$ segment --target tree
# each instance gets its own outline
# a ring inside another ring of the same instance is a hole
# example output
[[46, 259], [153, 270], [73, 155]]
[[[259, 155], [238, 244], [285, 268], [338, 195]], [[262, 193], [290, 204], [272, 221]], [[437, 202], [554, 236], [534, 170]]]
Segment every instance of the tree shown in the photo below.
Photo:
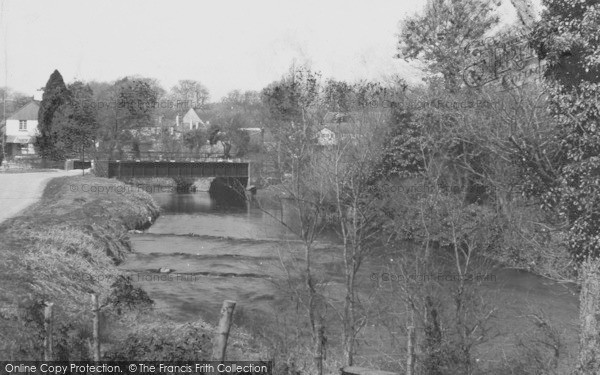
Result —
[[[264, 108], [260, 93], [253, 91], [242, 92], [238, 90], [230, 92], [218, 103], [212, 103], [205, 113], [204, 120], [208, 121], [211, 127], [214, 126], [219, 128], [220, 134], [218, 138], [223, 142], [226, 149], [234, 150], [237, 156], [242, 157], [250, 151], [250, 136], [246, 128], [263, 128]], [[211, 138], [211, 144], [214, 144], [216, 132]]]
[[106, 143], [105, 150], [112, 158], [114, 151], [122, 152], [122, 145], [127, 142], [134, 142], [138, 132], [141, 128], [153, 125], [158, 97], [160, 90], [152, 79], [142, 78], [132, 78], [126, 77], [115, 82], [111, 85], [103, 85], [95, 83], [94, 86], [99, 86], [99, 90], [95, 94], [95, 104], [98, 108], [98, 121], [100, 125], [100, 137]]
[[346, 82], [329, 79], [326, 82], [323, 88], [323, 93], [322, 93], [325, 104], [328, 110], [336, 112], [346, 112], [350, 110], [355, 102], [354, 87]]
[[206, 132], [201, 129], [196, 129], [191, 131], [190, 131], [183, 134], [183, 142], [190, 152], [193, 152], [193, 150], [199, 150], [202, 146], [206, 144], [207, 138]]
[[322, 117], [319, 99], [319, 75], [307, 68], [297, 69], [293, 66], [287, 75], [279, 81], [273, 83], [262, 91], [262, 100], [268, 112], [267, 124], [272, 130], [276, 138], [281, 144], [279, 155], [285, 160], [285, 164], [281, 163], [276, 166], [282, 177], [289, 173], [289, 177], [283, 179], [282, 186], [288, 201], [292, 203], [300, 228], [294, 228], [283, 220], [279, 220], [282, 225], [297, 235], [303, 246], [304, 258], [303, 280], [309, 327], [312, 337], [316, 341], [318, 334], [317, 327], [323, 320], [323, 298], [318, 292], [318, 284], [314, 269], [313, 254], [317, 237], [323, 227], [323, 210], [326, 192], [322, 187], [327, 184], [327, 178], [315, 164], [316, 145], [314, 141], [314, 132]]
[[464, 47], [470, 42], [481, 39], [490, 29], [498, 23], [498, 17], [492, 13], [497, 5], [490, 0], [428, 0], [424, 14], [407, 18], [402, 22], [397, 49], [398, 53], [397, 57], [408, 61], [418, 59], [426, 64], [428, 71], [433, 74], [441, 73], [444, 77], [447, 88], [453, 91], [460, 86], [460, 72], [465, 66], [468, 57]]
[[597, 171], [600, 167], [600, 133], [598, 129], [600, 117], [600, 104], [597, 93], [600, 87], [600, 5], [597, 0], [586, 0], [578, 2], [563, 0], [545, 0], [546, 10], [532, 40], [541, 56], [548, 60], [546, 75], [552, 83], [550, 94], [550, 110], [558, 123], [557, 141], [565, 157], [559, 166], [559, 182], [546, 197], [550, 207], [555, 208], [568, 225], [568, 247], [574, 259], [578, 263], [582, 287], [580, 294], [580, 351], [576, 374], [595, 374], [600, 372], [600, 271], [600, 184]]
[[302, 170], [310, 157], [306, 152], [307, 145], [313, 143], [316, 133], [325, 113], [325, 109], [320, 103], [320, 74], [304, 67], [300, 68], [292, 67], [289, 74], [279, 81], [267, 86], [262, 92], [262, 100], [267, 112], [265, 123], [266, 127], [270, 130], [279, 146], [277, 151], [276, 160], [277, 169], [282, 173], [291, 173], [296, 176], [302, 174]]
[[[56, 126], [54, 118], [59, 108], [69, 105], [70, 97], [70, 93], [66, 86], [62, 77], [57, 69], [51, 75], [45, 87], [38, 115], [38, 127], [40, 135], [36, 139], [35, 146], [41, 156], [46, 159], [57, 160], [61, 160], [64, 156], [62, 152], [55, 147], [56, 140]], [[68, 108], [63, 108], [63, 111], [68, 111]]]
[[85, 150], [90, 147], [94, 146], [98, 130], [97, 111], [96, 107], [89, 105], [93, 97], [93, 93], [91, 88], [80, 81], [77, 81], [67, 86], [72, 95], [72, 99], [69, 104], [71, 108], [69, 120], [61, 124], [57, 134], [58, 141], [64, 143], [65, 152], [72, 154], [70, 155], [80, 154], [84, 157]]
[[27, 104], [31, 100], [31, 96], [28, 96], [20, 92], [15, 91], [8, 87], [0, 87], [0, 110], [4, 111], [4, 104], [6, 107], [6, 114], [7, 116], [11, 114]]
[[200, 82], [192, 80], [180, 80], [176, 86], [171, 89], [172, 97], [178, 108], [187, 109], [200, 107], [206, 104], [210, 97], [208, 89]]
[[[357, 288], [357, 276], [363, 264], [374, 253], [381, 250], [386, 244], [382, 239], [385, 212], [381, 192], [373, 188], [373, 176], [383, 150], [381, 134], [388, 116], [379, 110], [366, 107], [360, 108], [353, 105], [345, 110], [352, 110], [354, 117], [353, 122], [347, 125], [346, 133], [348, 137], [341, 136], [335, 145], [322, 149], [319, 154], [319, 160], [316, 164], [319, 168], [316, 172], [329, 177], [329, 191], [325, 190], [332, 209], [334, 228], [342, 243], [345, 298], [340, 309], [340, 315], [343, 326], [342, 335], [342, 346], [345, 365], [353, 365], [357, 336], [367, 323], [366, 314], [367, 308], [359, 298]], [[342, 84], [348, 91], [352, 92], [352, 87]], [[340, 93], [339, 99], [344, 101], [345, 93]]]

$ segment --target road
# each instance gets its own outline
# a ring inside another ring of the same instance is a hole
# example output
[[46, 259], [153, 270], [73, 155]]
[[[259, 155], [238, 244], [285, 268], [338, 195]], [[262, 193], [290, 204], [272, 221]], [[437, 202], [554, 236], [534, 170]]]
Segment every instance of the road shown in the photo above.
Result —
[[27, 207], [39, 200], [48, 181], [56, 177], [81, 175], [81, 170], [72, 170], [70, 171], [56, 171], [23, 173], [0, 173], [0, 223], [9, 218], [14, 216]]

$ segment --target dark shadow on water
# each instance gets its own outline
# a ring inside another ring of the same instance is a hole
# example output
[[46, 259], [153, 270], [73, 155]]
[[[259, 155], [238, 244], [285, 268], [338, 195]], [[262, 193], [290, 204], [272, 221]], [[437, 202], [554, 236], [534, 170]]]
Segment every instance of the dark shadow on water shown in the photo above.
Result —
[[211, 183], [209, 190], [210, 197], [214, 200], [215, 204], [220, 207], [233, 208], [246, 208], [247, 204], [245, 192], [245, 184], [244, 182], [234, 178], [215, 178]]
[[231, 192], [214, 191], [209, 193], [204, 192], [186, 193], [153, 194], [153, 197], [159, 205], [164, 213], [192, 213], [213, 212], [217, 211], [222, 212], [232, 212], [239, 213], [246, 212], [248, 208], [247, 202]]
[[170, 213], [186, 213], [205, 212], [209, 212], [213, 210], [215, 204], [208, 194], [204, 193], [176, 193], [172, 194], [158, 194], [152, 195], [161, 208], [163, 212]]

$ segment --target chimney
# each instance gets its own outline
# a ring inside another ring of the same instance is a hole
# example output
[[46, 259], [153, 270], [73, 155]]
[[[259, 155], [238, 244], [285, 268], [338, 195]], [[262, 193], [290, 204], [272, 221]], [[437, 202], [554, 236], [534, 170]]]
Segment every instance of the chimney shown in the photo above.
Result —
[[177, 114], [176, 117], [176, 126], [178, 129], [180, 125], [179, 118], [179, 114]]
[[33, 96], [33, 100], [37, 101], [41, 101], [42, 99], [43, 94], [43, 90], [36, 90]]

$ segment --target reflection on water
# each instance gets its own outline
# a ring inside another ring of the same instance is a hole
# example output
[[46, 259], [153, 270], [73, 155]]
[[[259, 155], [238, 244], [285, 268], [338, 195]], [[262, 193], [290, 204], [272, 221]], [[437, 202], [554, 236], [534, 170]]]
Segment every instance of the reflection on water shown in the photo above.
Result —
[[208, 194], [196, 193], [174, 194], [168, 194], [155, 194], [154, 198], [160, 206], [163, 213], [182, 213], [205, 212], [209, 212], [215, 207], [215, 203]]
[[276, 240], [285, 239], [292, 240], [296, 237], [282, 225], [278, 220], [293, 221], [294, 210], [284, 208], [276, 201], [266, 198], [259, 198], [253, 202], [245, 202], [241, 205], [237, 203], [229, 206], [226, 201], [217, 201], [206, 192], [185, 194], [157, 194], [153, 196], [162, 209], [161, 218], [146, 232], [154, 234], [161, 234], [196, 235], [257, 239], [269, 239]]

